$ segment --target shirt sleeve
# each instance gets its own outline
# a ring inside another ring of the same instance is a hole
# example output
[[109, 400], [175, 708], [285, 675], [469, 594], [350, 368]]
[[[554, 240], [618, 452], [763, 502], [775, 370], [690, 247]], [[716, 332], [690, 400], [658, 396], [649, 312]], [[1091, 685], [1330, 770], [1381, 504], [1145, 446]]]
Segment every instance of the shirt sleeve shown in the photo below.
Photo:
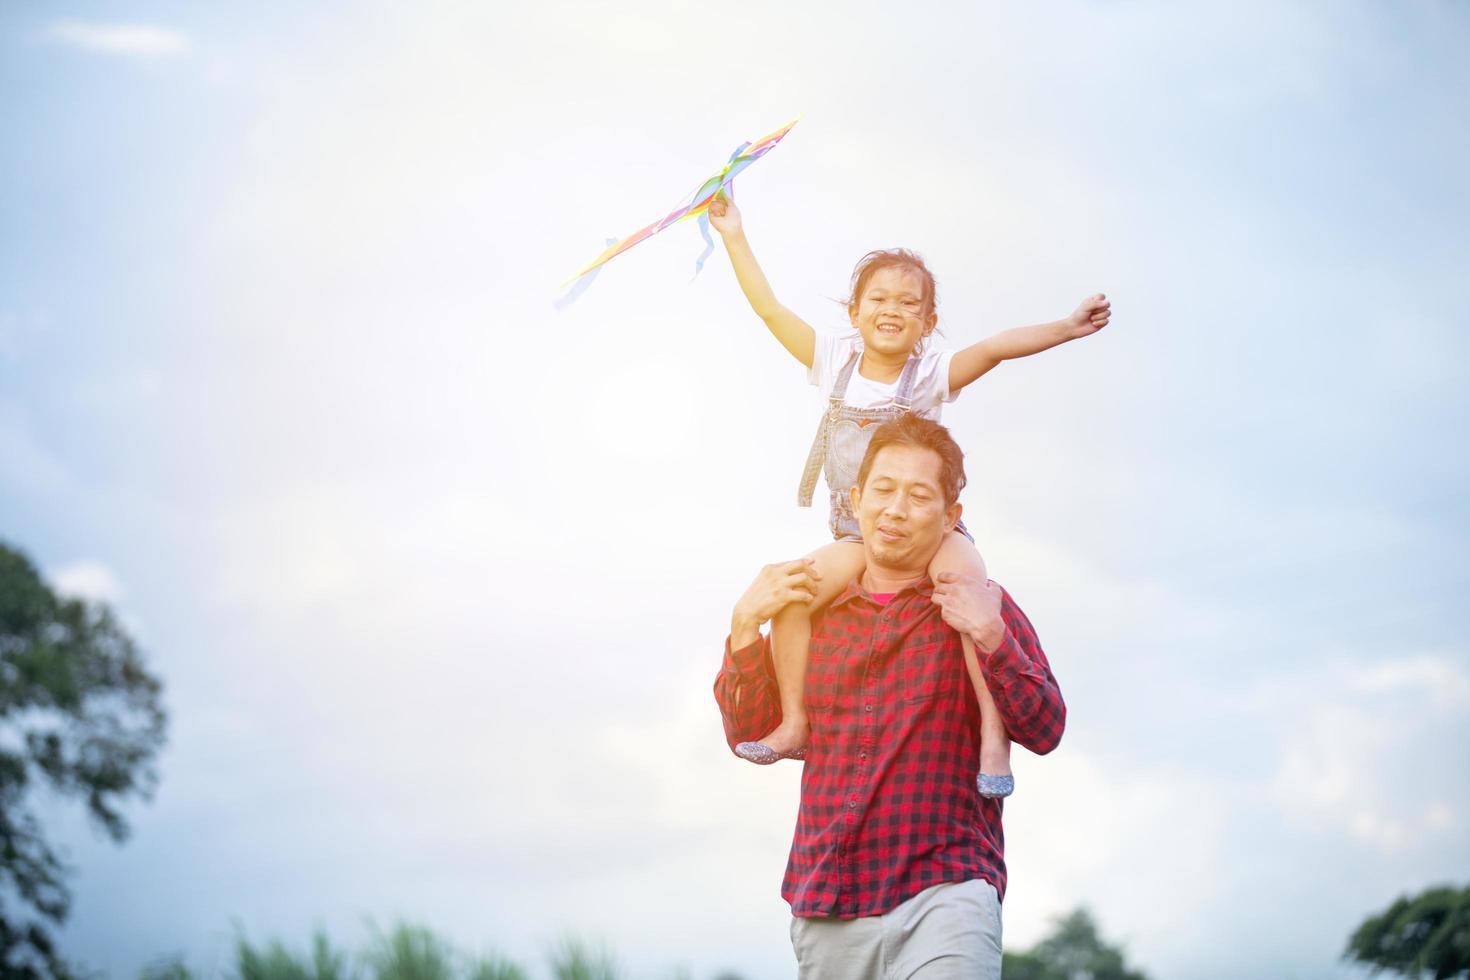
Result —
[[913, 391], [912, 404], [914, 410], [923, 413], [946, 402], [954, 402], [960, 393], [949, 389], [949, 371], [954, 352], [950, 350], [928, 350], [922, 357], [916, 372]]
[[836, 375], [849, 359], [855, 347], [857, 339], [854, 334], [817, 331], [815, 339], [812, 365], [807, 371], [807, 379], [810, 384], [819, 388], [824, 396], [831, 391], [836, 379]]
[[727, 741], [732, 751], [741, 742], [758, 740], [776, 728], [781, 720], [779, 693], [767, 637], [762, 638], [738, 650], [732, 650], [727, 637], [721, 670], [715, 681], [714, 694], [720, 709]]
[[1058, 685], [1030, 621], [1007, 593], [1003, 594], [1002, 617], [1007, 625], [1007, 636], [1000, 646], [982, 659], [983, 673], [988, 689], [1012, 739], [1038, 755], [1054, 750], [1060, 742], [1065, 726], [1066, 708]]

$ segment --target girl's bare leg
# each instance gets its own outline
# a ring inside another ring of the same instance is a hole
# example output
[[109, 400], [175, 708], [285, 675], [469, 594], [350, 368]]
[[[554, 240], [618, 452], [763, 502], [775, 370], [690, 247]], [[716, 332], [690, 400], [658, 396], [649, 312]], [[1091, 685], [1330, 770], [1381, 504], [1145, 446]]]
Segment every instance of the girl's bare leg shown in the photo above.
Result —
[[[973, 643], [969, 636], [961, 635], [966, 668], [979, 703], [981, 715], [981, 750], [979, 784], [982, 796], [1007, 796], [1013, 791], [1014, 785], [1010, 763], [1011, 742], [982, 675]], [[941, 572], [950, 571], [977, 578], [983, 583], [989, 576], [984, 561], [970, 540], [958, 532], [951, 531], [946, 537], [930, 566], [931, 579], [937, 579]]]
[[[805, 748], [810, 734], [804, 699], [805, 680], [813, 614], [831, 602], [864, 569], [863, 545], [853, 542], [835, 542], [811, 552], [817, 574], [817, 594], [810, 603], [792, 603], [776, 614], [771, 625], [772, 651], [780, 694], [782, 717], [780, 725], [758, 743], [780, 756]], [[754, 761], [777, 761], [758, 751], [742, 755]]]

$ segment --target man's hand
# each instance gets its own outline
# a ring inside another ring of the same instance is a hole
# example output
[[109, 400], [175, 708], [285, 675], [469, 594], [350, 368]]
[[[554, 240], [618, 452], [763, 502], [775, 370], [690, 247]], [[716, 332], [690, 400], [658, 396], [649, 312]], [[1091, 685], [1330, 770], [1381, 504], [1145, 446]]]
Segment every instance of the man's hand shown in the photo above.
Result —
[[725, 238], [740, 234], [743, 228], [741, 214], [733, 201], [724, 191], [719, 191], [710, 202], [707, 211], [710, 224]]
[[940, 607], [943, 620], [958, 632], [969, 636], [981, 650], [987, 653], [994, 651], [1005, 639], [1006, 627], [1001, 615], [1002, 591], [993, 581], [982, 581], [956, 572], [942, 572], [939, 577], [931, 600]]
[[781, 609], [793, 602], [809, 603], [816, 594], [816, 583], [820, 578], [810, 557], [798, 560], [766, 565], [734, 607], [731, 630], [731, 649], [740, 649], [758, 640], [761, 625], [768, 621]]
[[1099, 293], [1085, 299], [1067, 319], [1068, 330], [1072, 339], [1088, 336], [1100, 330], [1108, 324], [1111, 312], [1109, 303], [1104, 294]]

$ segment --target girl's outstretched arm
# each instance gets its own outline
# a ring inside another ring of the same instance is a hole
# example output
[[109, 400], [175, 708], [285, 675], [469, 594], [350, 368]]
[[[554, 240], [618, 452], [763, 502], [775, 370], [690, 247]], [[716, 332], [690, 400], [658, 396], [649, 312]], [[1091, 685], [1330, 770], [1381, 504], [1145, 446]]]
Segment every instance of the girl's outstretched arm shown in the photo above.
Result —
[[709, 205], [708, 214], [711, 224], [720, 233], [738, 281], [753, 310], [763, 320], [770, 331], [789, 353], [808, 368], [812, 367], [816, 334], [812, 327], [778, 301], [756, 259], [744, 234], [740, 213], [732, 201], [720, 193]]
[[1085, 299], [1069, 317], [1054, 322], [1015, 328], [997, 333], [955, 353], [950, 363], [949, 386], [952, 392], [960, 390], [992, 369], [1002, 361], [1036, 354], [1068, 341], [1091, 335], [1106, 326], [1110, 317], [1110, 304], [1104, 295], [1099, 293]]

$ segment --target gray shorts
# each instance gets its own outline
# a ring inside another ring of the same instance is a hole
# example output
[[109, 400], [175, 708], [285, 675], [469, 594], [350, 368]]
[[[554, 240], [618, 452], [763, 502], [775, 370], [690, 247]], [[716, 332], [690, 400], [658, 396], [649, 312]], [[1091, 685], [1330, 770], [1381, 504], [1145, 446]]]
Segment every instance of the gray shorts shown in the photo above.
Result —
[[999, 980], [1001, 973], [1001, 908], [994, 886], [982, 879], [931, 886], [883, 915], [852, 919], [793, 917], [790, 933], [801, 980], [976, 980]]

